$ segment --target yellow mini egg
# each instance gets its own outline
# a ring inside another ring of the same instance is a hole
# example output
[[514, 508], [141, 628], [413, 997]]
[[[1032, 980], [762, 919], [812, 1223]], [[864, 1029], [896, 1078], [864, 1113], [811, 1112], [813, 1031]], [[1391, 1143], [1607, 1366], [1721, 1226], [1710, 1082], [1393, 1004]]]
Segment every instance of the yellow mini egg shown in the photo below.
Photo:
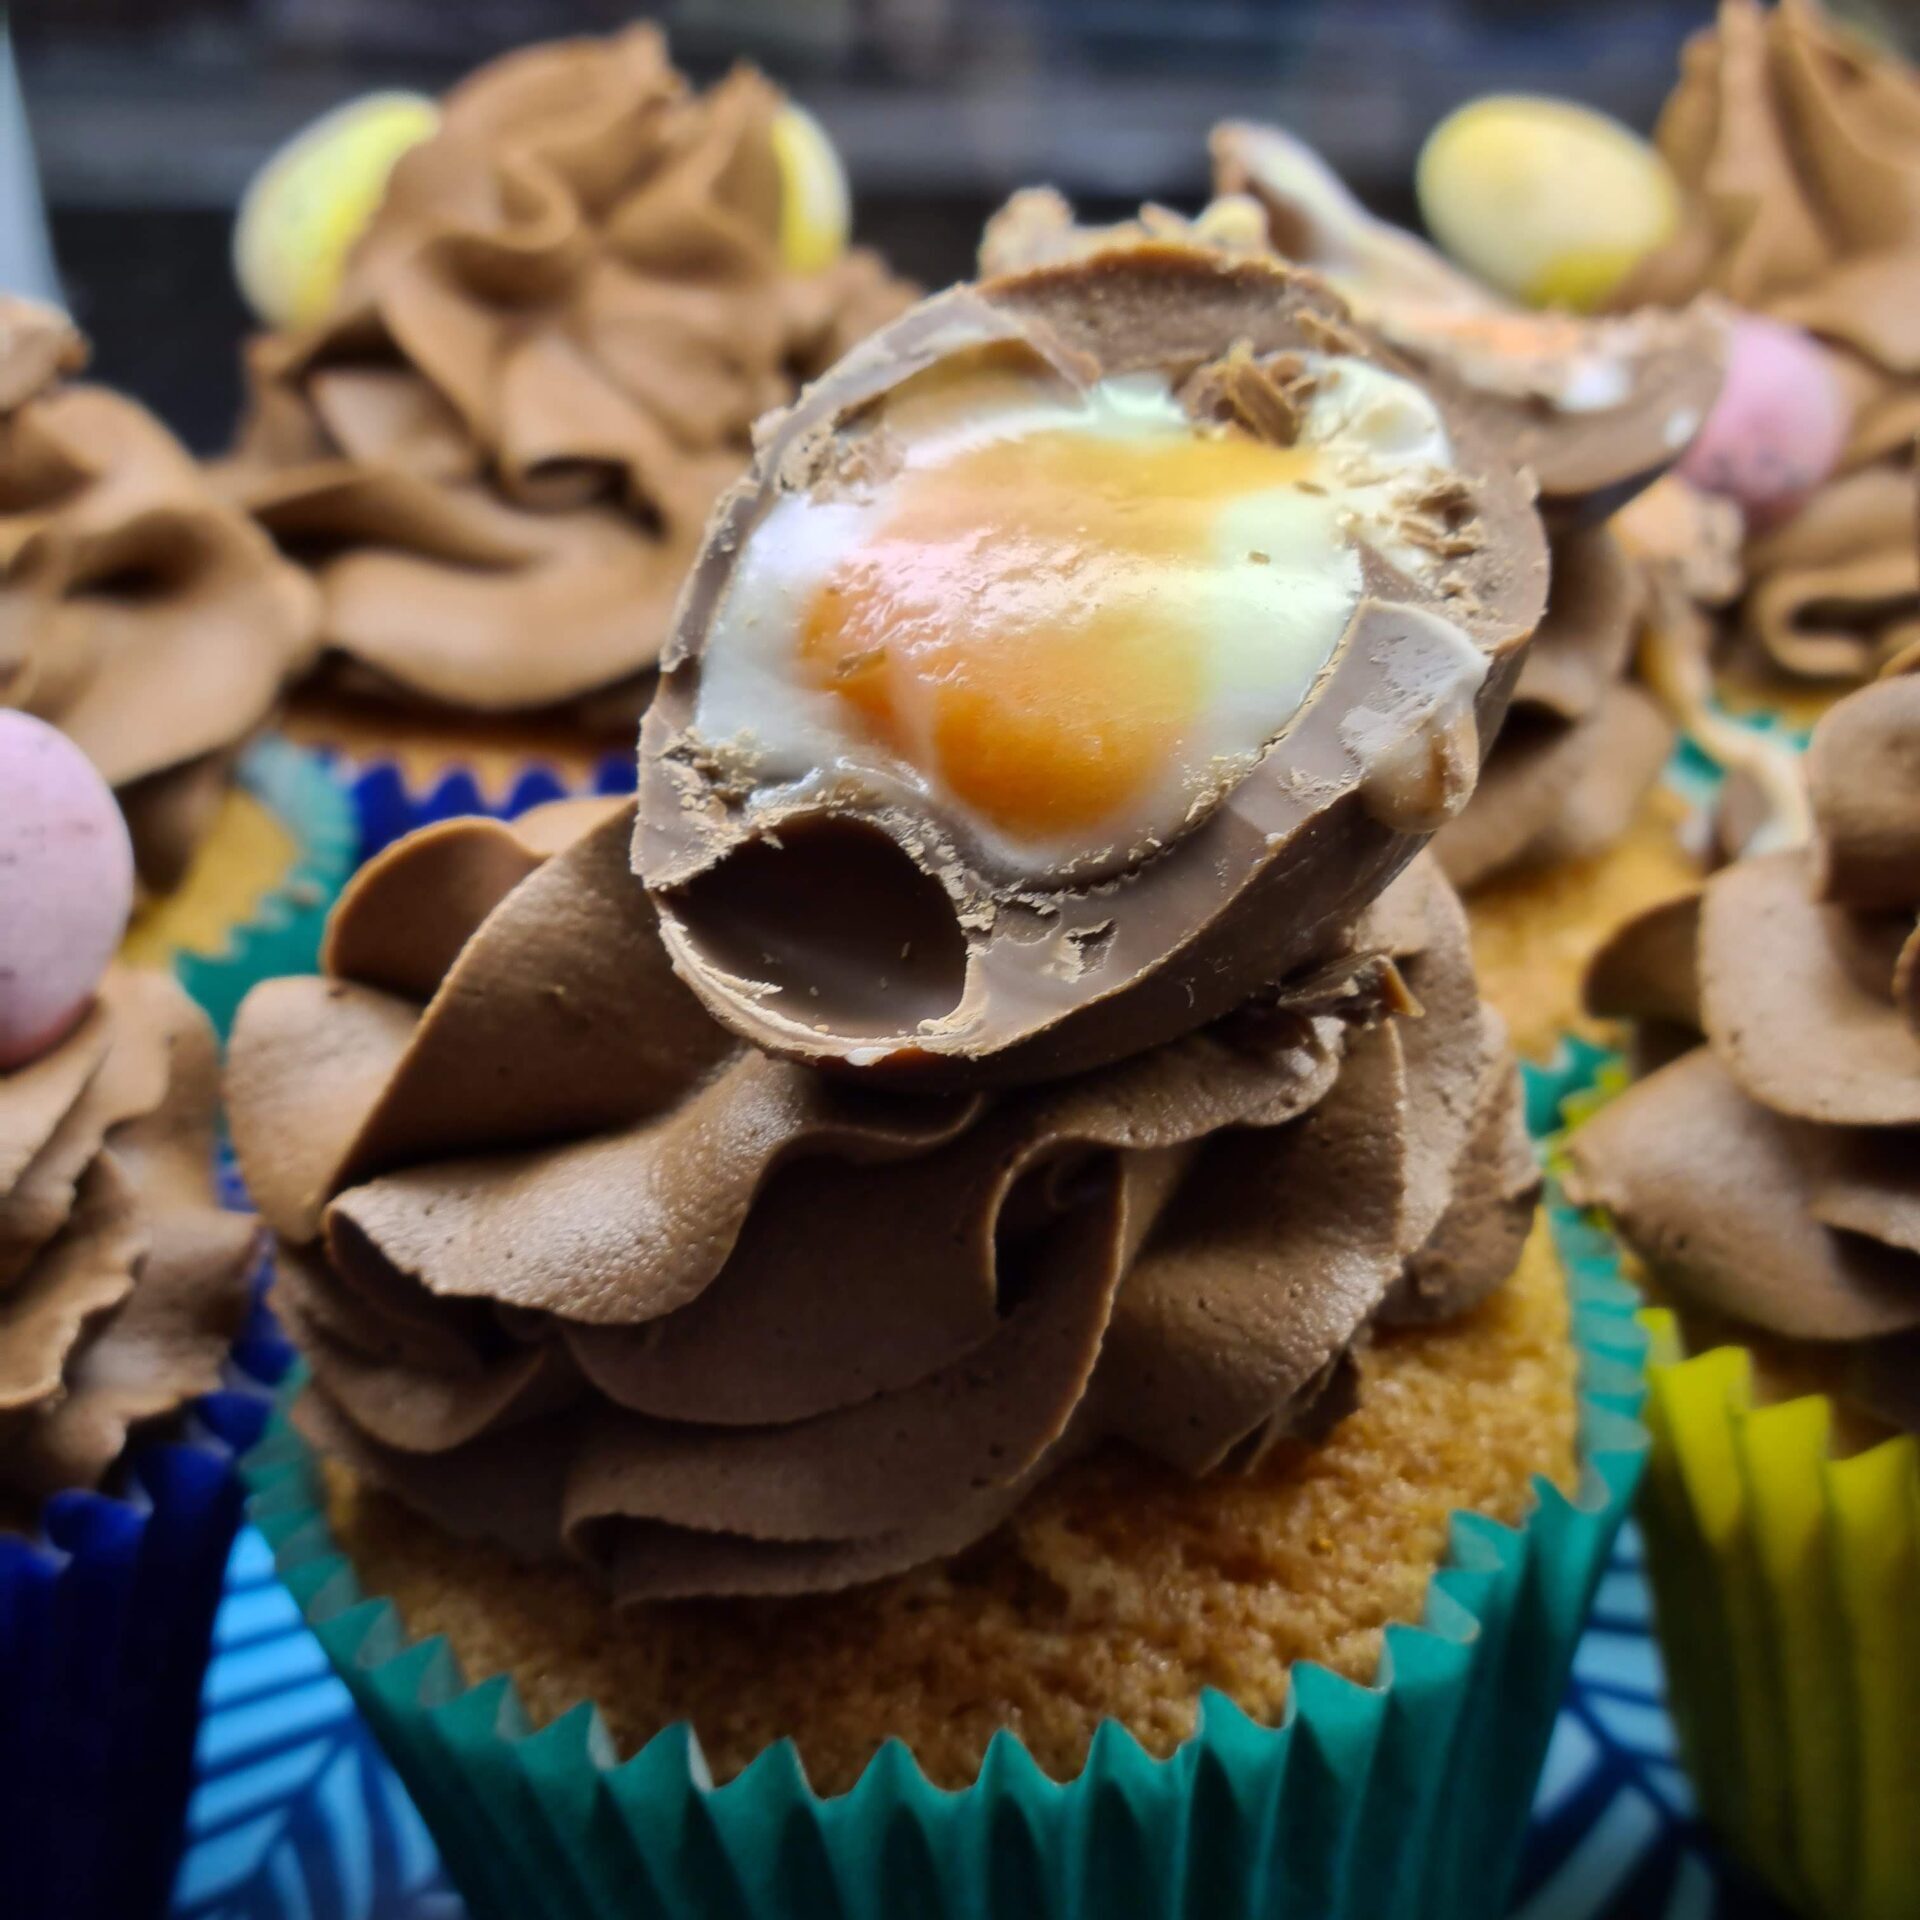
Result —
[[433, 100], [409, 93], [381, 92], [350, 101], [320, 117], [279, 148], [260, 168], [244, 193], [236, 219], [233, 246], [234, 270], [242, 293], [262, 322], [275, 327], [301, 327], [322, 318], [338, 289], [348, 255], [380, 204], [392, 168], [404, 152], [432, 135], [440, 116]]
[[817, 272], [831, 265], [847, 249], [851, 226], [851, 198], [846, 174], [833, 143], [815, 116], [791, 101], [782, 107], [772, 123], [771, 138], [782, 179], [780, 248], [786, 267], [796, 272]]
[[1648, 143], [1606, 115], [1568, 101], [1518, 95], [1492, 96], [1462, 106], [1433, 129], [1418, 160], [1416, 183], [1421, 210], [1432, 235], [1446, 251], [1501, 292], [1534, 305], [1557, 305], [1583, 311], [1595, 309], [1639, 261], [1673, 236], [1681, 213], [1678, 188], [1664, 161]]

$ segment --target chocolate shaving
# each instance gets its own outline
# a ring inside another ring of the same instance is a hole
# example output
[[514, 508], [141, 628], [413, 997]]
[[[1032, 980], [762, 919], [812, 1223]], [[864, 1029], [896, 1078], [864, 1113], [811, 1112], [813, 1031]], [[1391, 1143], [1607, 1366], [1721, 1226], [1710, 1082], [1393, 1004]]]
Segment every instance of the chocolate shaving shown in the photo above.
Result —
[[1300, 415], [1290, 384], [1279, 370], [1258, 360], [1245, 340], [1236, 342], [1224, 358], [1208, 363], [1187, 378], [1178, 389], [1181, 402], [1194, 416], [1229, 421], [1242, 427], [1256, 438], [1278, 446], [1293, 446], [1300, 428]]

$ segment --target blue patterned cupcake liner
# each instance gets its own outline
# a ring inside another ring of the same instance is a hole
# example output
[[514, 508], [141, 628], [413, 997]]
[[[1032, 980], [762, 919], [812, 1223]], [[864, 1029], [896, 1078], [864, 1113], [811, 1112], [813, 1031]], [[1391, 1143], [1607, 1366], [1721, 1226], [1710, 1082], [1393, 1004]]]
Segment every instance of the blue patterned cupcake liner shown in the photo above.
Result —
[[0, 1910], [24, 1920], [143, 1920], [164, 1912], [190, 1780], [201, 1684], [226, 1565], [245, 1502], [237, 1461], [267, 1427], [272, 1388], [285, 1373], [291, 1356], [259, 1304], [233, 1353], [225, 1388], [196, 1402], [172, 1439], [137, 1448], [122, 1465], [115, 1492], [65, 1491], [46, 1502], [35, 1537], [0, 1533]]
[[[1281, 1723], [1262, 1726], [1217, 1692], [1203, 1694], [1196, 1731], [1167, 1759], [1151, 1758], [1119, 1724], [1103, 1725], [1073, 1780], [1052, 1781], [1010, 1732], [995, 1737], [976, 1782], [959, 1792], [932, 1787], [901, 1743], [884, 1746], [847, 1794], [816, 1795], [790, 1742], [775, 1744], [733, 1781], [714, 1786], [692, 1729], [670, 1727], [623, 1763], [591, 1703], [536, 1730], [506, 1676], [467, 1681], [444, 1639], [413, 1640], [391, 1602], [366, 1592], [329, 1531], [319, 1461], [282, 1416], [247, 1463], [254, 1514], [289, 1588], [419, 1807], [477, 1920], [625, 1920], [636, 1913], [685, 1920], [890, 1920], [969, 1916], [1187, 1916], [1215, 1920], [1284, 1913], [1300, 1920], [1481, 1920], [1500, 1911], [1527, 1822], [1529, 1802], [1590, 1599], [1645, 1464], [1644, 1340], [1616, 1260], [1554, 1191], [1549, 1209], [1570, 1292], [1580, 1368], [1579, 1482], [1572, 1496], [1538, 1479], [1532, 1513], [1517, 1527], [1460, 1512], [1419, 1622], [1388, 1627], [1374, 1684], [1360, 1686], [1312, 1663], [1297, 1666]], [[1550, 1073], [1529, 1076], [1532, 1111], [1558, 1111]]]
[[550, 801], [587, 795], [623, 795], [635, 791], [638, 768], [633, 754], [608, 754], [598, 761], [587, 779], [568, 779], [548, 764], [532, 760], [516, 774], [501, 798], [489, 798], [473, 772], [453, 768], [424, 789], [412, 786], [396, 763], [382, 760], [357, 766], [350, 776], [350, 792], [358, 827], [358, 856], [363, 862], [409, 832], [442, 819], [478, 814], [506, 820]]
[[292, 833], [299, 850], [295, 867], [249, 920], [231, 930], [221, 951], [212, 955], [183, 952], [173, 962], [181, 982], [208, 1013], [224, 1042], [245, 993], [264, 979], [316, 971], [328, 914], [355, 867], [409, 831], [438, 820], [474, 813], [507, 819], [545, 802], [587, 793], [619, 794], [633, 791], [636, 774], [632, 755], [606, 755], [585, 781], [567, 779], [550, 765], [530, 760], [499, 799], [489, 799], [473, 772], [454, 768], [424, 789], [412, 788], [391, 760], [351, 765], [326, 752], [308, 751], [273, 735], [255, 742], [241, 761], [237, 778]]

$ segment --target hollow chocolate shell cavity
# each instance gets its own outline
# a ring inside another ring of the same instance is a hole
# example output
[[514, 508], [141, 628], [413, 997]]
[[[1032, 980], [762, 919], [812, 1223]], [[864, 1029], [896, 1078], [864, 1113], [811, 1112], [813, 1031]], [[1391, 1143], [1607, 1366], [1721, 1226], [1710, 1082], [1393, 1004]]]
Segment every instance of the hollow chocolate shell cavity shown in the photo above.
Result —
[[1344, 926], [1467, 797], [1544, 594], [1544, 544], [1525, 481], [1493, 457], [1445, 381], [1423, 383], [1307, 276], [1182, 245], [1135, 245], [934, 298], [856, 352], [763, 431], [756, 467], [715, 516], [645, 729], [636, 864], [654, 897], [675, 964], [720, 1020], [774, 1053], [940, 1082], [1024, 1079], [1110, 1058], [1199, 1025], [1289, 969], [1331, 953]]

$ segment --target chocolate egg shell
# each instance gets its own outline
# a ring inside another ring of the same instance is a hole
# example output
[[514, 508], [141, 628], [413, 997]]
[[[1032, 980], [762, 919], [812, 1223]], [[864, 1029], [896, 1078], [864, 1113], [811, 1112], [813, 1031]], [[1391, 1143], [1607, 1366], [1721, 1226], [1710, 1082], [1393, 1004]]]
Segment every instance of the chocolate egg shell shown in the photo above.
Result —
[[[1726, 349], [1723, 322], [1710, 306], [1701, 304], [1676, 313], [1654, 309], [1584, 320], [1554, 314], [1536, 316], [1543, 333], [1564, 328], [1579, 334], [1583, 351], [1618, 374], [1621, 397], [1608, 405], [1576, 409], [1531, 390], [1521, 377], [1505, 392], [1476, 367], [1463, 365], [1457, 353], [1444, 354], [1448, 370], [1467, 384], [1489, 431], [1502, 436], [1513, 458], [1532, 468], [1540, 486], [1542, 511], [1555, 527], [1592, 525], [1611, 516], [1676, 463], [1705, 422], [1723, 383]], [[1443, 360], [1443, 349], [1410, 327], [1388, 326], [1383, 330], [1419, 364]]]
[[1367, 549], [1359, 605], [1315, 688], [1247, 775], [1180, 837], [1092, 884], [1012, 885], [958, 843], [932, 806], [836, 795], [832, 803], [741, 793], [694, 726], [704, 649], [743, 547], [781, 497], [829, 484], [843, 431], [906, 379], [971, 348], [1024, 348], [1077, 382], [1152, 370], [1179, 382], [1229, 361], [1298, 352], [1348, 354], [1405, 375], [1405, 362], [1357, 325], [1318, 278], [1265, 261], [1228, 262], [1195, 247], [1136, 245], [936, 296], [858, 348], [762, 431], [755, 470], [722, 501], [683, 599], [658, 696], [643, 726], [635, 865], [654, 900], [673, 965], [721, 1022], [773, 1054], [931, 1087], [1024, 1082], [1120, 1057], [1204, 1024], [1294, 968], [1329, 955], [1353, 919], [1468, 795], [1545, 601], [1546, 549], [1528, 478], [1498, 451], [1450, 383], [1430, 380], [1454, 451], [1460, 545], [1443, 592], [1415, 582]]
[[1451, 374], [1482, 421], [1539, 480], [1542, 512], [1555, 527], [1590, 523], [1609, 516], [1676, 461], [1705, 421], [1721, 386], [1727, 351], [1723, 317], [1704, 305], [1677, 312], [1652, 309], [1596, 318], [1516, 308], [1419, 239], [1367, 214], [1313, 151], [1279, 129], [1226, 122], [1211, 140], [1216, 192], [1251, 195], [1266, 211], [1269, 242], [1277, 252], [1330, 275], [1357, 312], [1421, 370]]

